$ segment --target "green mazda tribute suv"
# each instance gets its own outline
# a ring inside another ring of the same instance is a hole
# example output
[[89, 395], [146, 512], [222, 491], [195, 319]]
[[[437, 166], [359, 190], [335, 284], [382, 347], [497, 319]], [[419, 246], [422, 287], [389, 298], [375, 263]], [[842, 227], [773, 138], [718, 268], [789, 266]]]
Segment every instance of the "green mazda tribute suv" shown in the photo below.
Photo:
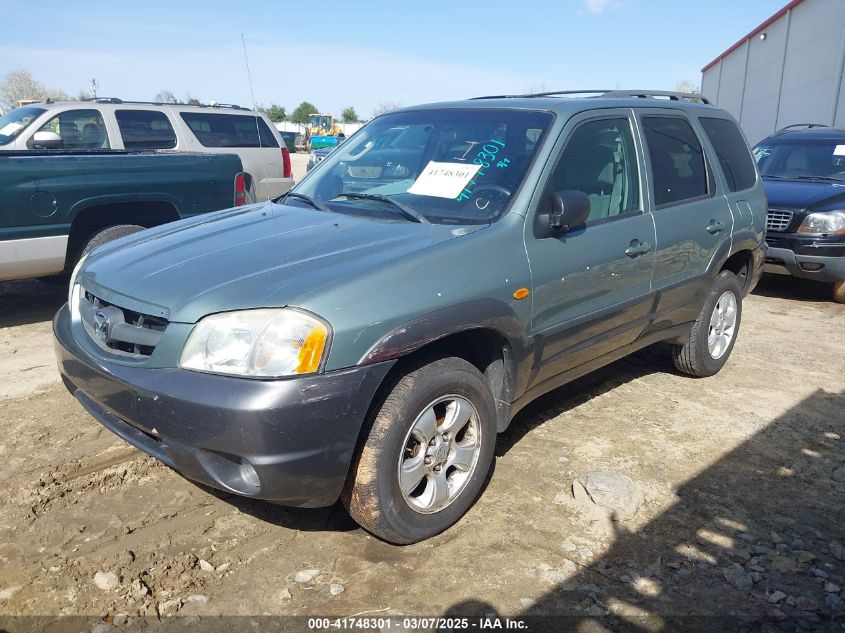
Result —
[[666, 340], [678, 370], [695, 377], [713, 376], [726, 363], [739, 332], [743, 298], [758, 281], [763, 265], [766, 205], [761, 182], [745, 141], [732, 117], [700, 98], [670, 93], [616, 91], [592, 96], [553, 94], [492, 97], [406, 108], [377, 117], [343, 144], [282, 198], [152, 228], [99, 247], [78, 264], [71, 280], [69, 300], [54, 320], [57, 359], [65, 384], [85, 409], [112, 432], [191, 479], [233, 493], [295, 506], [327, 506], [340, 499], [363, 528], [392, 543], [412, 543], [446, 530], [472, 506], [491, 467], [496, 439], [522, 407], [546, 392], [647, 345]]

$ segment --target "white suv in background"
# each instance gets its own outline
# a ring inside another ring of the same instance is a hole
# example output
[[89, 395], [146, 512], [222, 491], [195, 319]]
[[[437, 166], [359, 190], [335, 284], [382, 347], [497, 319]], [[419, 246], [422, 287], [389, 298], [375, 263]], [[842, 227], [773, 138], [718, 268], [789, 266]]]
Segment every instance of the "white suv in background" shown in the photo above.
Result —
[[209, 153], [234, 153], [240, 156], [244, 171], [250, 176], [257, 200], [273, 199], [286, 192], [293, 184], [289, 151], [277, 130], [263, 114], [235, 105], [188, 105], [122, 101], [114, 98], [100, 98], [92, 100], [68, 102], [40, 102], [16, 108], [0, 118], [0, 151], [47, 149], [78, 150], [164, 150]]

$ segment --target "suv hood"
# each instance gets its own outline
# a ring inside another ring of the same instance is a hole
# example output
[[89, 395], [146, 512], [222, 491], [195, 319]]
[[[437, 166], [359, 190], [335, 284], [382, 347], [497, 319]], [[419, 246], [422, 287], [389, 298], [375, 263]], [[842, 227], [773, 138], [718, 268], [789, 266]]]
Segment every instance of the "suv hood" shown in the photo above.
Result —
[[789, 180], [774, 179], [763, 177], [763, 183], [769, 206], [775, 208], [800, 209], [807, 209], [819, 207], [831, 207], [828, 210], [845, 208], [845, 182], [840, 184], [827, 181]]
[[389, 262], [485, 226], [462, 227], [379, 220], [320, 211], [268, 202], [236, 210], [229, 210], [144, 231], [105, 246], [89, 258], [82, 267], [78, 280], [85, 288], [111, 302], [136, 311], [161, 316], [175, 322], [192, 323], [210, 313], [240, 309], [289, 306], [303, 293], [383, 265]]

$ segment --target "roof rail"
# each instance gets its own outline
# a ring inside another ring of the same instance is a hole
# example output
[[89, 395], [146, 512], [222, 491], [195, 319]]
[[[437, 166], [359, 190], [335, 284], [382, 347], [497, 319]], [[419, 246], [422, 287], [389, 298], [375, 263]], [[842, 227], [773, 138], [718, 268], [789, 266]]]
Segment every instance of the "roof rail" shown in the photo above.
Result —
[[584, 95], [591, 95], [602, 98], [666, 98], [673, 101], [692, 101], [711, 105], [710, 101], [699, 93], [690, 93], [653, 90], [564, 90], [522, 94], [509, 94], [474, 97], [473, 100], [484, 99], [523, 98], [531, 98], [553, 96]]
[[109, 104], [134, 104], [157, 105], [172, 105], [211, 108], [224, 108], [240, 110], [248, 110], [250, 109], [235, 104], [217, 103], [206, 104], [202, 103], [198, 104], [170, 103], [159, 101], [125, 101], [118, 98], [110, 97], [88, 97], [80, 101]]
[[798, 129], [826, 128], [831, 127], [825, 124], [813, 123], [799, 123], [786, 126], [778, 130], [774, 135], [775, 136], [781, 135], [781, 134]]
[[472, 100], [510, 98], [529, 98], [551, 96], [559, 96], [585, 94], [592, 94], [599, 95], [608, 92], [605, 88], [598, 90], [576, 90], [554, 91], [543, 92], [535, 93], [515, 94], [491, 95], [487, 96], [473, 97]]
[[608, 98], [666, 98], [673, 101], [693, 101], [711, 105], [709, 100], [699, 93], [671, 91], [651, 90], [613, 90], [605, 93], [601, 97]]

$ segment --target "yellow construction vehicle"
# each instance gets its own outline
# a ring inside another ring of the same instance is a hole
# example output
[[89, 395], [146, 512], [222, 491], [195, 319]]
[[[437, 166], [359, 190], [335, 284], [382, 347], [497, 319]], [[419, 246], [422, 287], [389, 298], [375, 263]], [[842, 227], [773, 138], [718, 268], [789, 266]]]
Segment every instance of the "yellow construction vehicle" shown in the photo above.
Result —
[[337, 145], [338, 141], [338, 135], [342, 133], [342, 129], [336, 124], [332, 114], [316, 113], [311, 115], [309, 120], [308, 135], [310, 142], [310, 149], [319, 149], [325, 147], [331, 147]]

